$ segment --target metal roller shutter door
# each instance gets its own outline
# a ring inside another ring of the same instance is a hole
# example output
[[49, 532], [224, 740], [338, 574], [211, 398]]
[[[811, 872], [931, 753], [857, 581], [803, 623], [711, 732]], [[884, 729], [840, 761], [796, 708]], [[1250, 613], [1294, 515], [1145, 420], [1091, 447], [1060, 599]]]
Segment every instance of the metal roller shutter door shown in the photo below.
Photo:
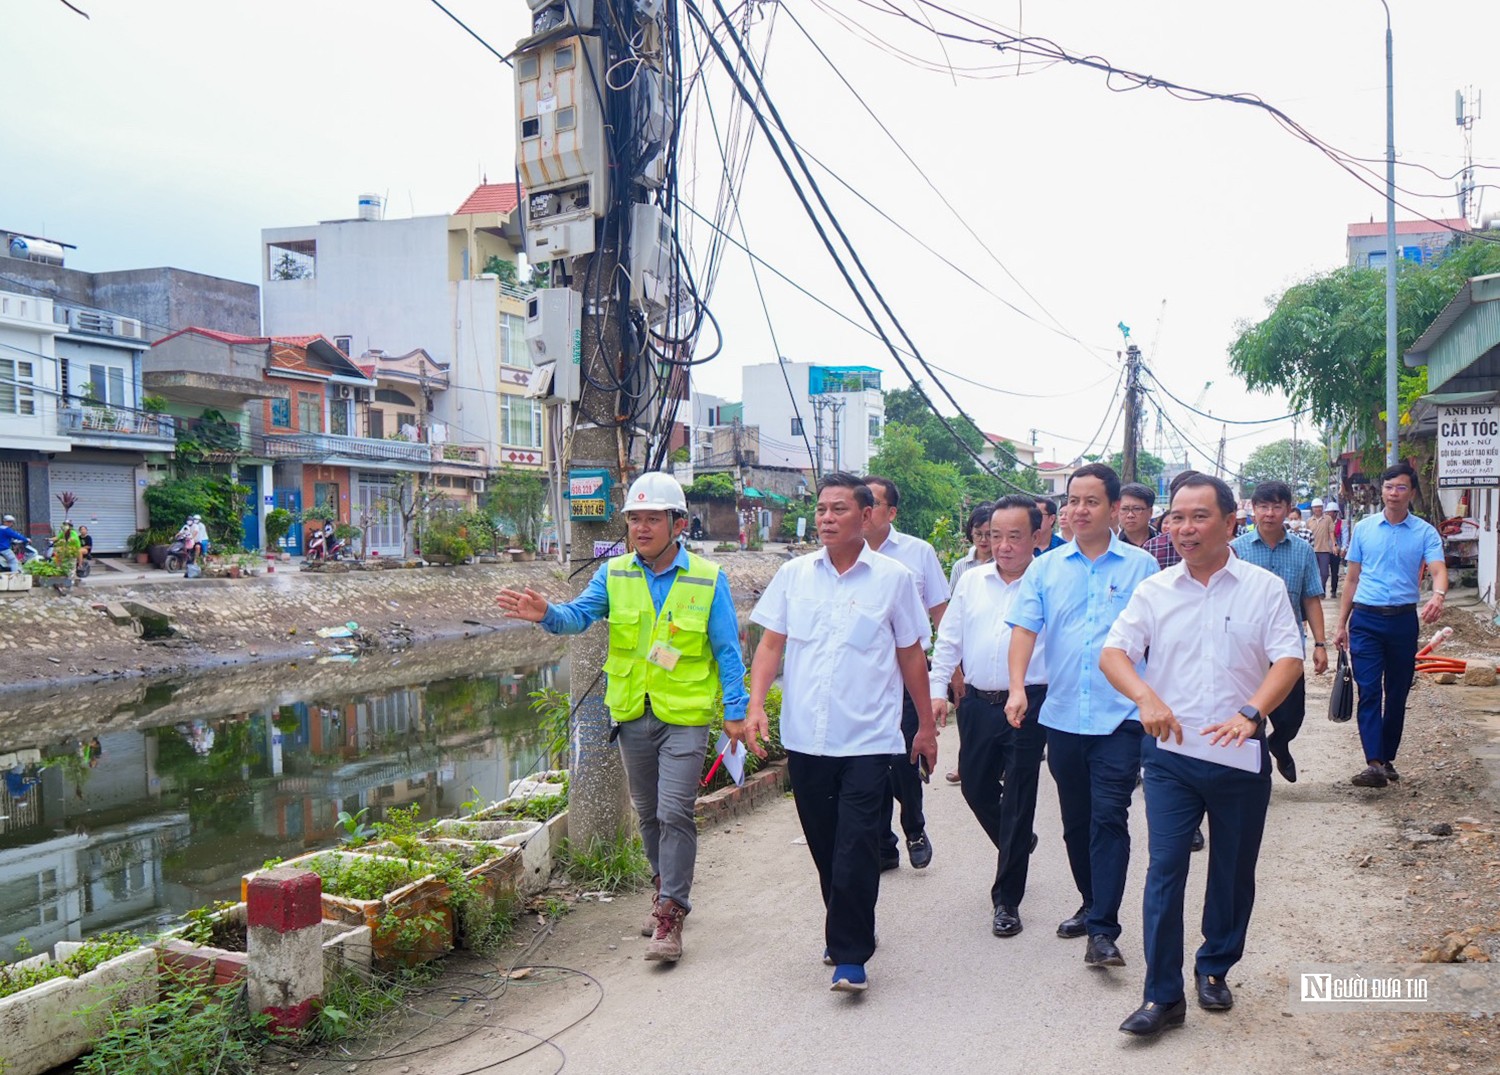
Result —
[[49, 466], [48, 475], [51, 488], [50, 521], [55, 534], [64, 520], [64, 509], [56, 498], [59, 493], [73, 492], [78, 501], [70, 514], [75, 525], [88, 525], [96, 553], [120, 553], [126, 550], [128, 538], [136, 531], [136, 505], [135, 468], [131, 465], [68, 463], [53, 463]]

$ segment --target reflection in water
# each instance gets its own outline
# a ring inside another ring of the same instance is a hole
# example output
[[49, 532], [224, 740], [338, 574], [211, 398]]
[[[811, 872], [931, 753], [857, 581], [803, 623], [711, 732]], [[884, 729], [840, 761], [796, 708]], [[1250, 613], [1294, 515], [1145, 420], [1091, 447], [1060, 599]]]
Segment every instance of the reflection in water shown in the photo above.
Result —
[[[338, 812], [368, 810], [366, 821], [379, 821], [390, 807], [419, 804], [425, 818], [457, 814], [465, 800], [502, 798], [510, 781], [545, 765], [536, 717], [528, 708], [529, 694], [544, 687], [568, 688], [565, 661], [337, 697], [311, 697], [280, 705], [288, 690], [271, 699], [245, 699], [243, 711], [114, 733], [83, 731], [47, 744], [0, 743], [5, 789], [0, 805], [0, 961], [12, 960], [22, 937], [38, 952], [57, 942], [117, 929], [156, 930], [190, 908], [238, 896], [239, 877], [267, 860], [338, 842]], [[141, 705], [166, 709], [173, 702], [174, 689], [152, 687]]]

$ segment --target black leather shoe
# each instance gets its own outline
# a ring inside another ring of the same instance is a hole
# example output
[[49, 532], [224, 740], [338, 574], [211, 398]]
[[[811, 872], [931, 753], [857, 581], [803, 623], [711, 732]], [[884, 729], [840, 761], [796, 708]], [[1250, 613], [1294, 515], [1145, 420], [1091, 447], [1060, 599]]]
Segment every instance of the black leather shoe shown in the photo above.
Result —
[[1201, 826], [1195, 830], [1190, 842], [1190, 850], [1195, 853], [1204, 849], [1206, 842]]
[[1284, 758], [1276, 758], [1276, 767], [1278, 771], [1287, 782], [1294, 783], [1297, 781], [1297, 768], [1294, 760], [1289, 754]]
[[1106, 967], [1118, 967], [1126, 965], [1122, 955], [1115, 942], [1103, 935], [1090, 936], [1084, 958], [1085, 964], [1089, 966]]
[[1233, 995], [1224, 977], [1200, 974], [1195, 972], [1195, 981], [1199, 1007], [1211, 1011], [1227, 1011], [1233, 1007]]
[[1086, 905], [1080, 907], [1073, 915], [1059, 924], [1056, 931], [1057, 937], [1065, 939], [1071, 939], [1086, 936], [1086, 918], [1088, 909]]
[[1029, 849], [1029, 853], [1035, 853], [1038, 846], [1039, 840], [1037, 834], [1033, 832], [1031, 838]]
[[1185, 1021], [1186, 1005], [1184, 999], [1169, 1005], [1164, 1005], [1148, 1002], [1144, 1003], [1120, 1025], [1120, 1032], [1143, 1037], [1153, 1037], [1168, 1028], [1181, 1027]]
[[922, 869], [928, 866], [932, 859], [932, 844], [925, 831], [916, 837], [907, 839], [907, 846], [909, 859], [914, 869]]
[[1375, 788], [1382, 788], [1387, 786], [1389, 782], [1382, 765], [1378, 763], [1372, 763], [1365, 769], [1358, 773], [1351, 779], [1351, 783], [1356, 786]]
[[1023, 928], [1021, 920], [1016, 907], [1004, 905], [998, 905], [995, 909], [993, 918], [992, 931], [996, 937], [1009, 937], [1019, 934]]
[[885, 872], [899, 868], [900, 864], [899, 853], [893, 857], [887, 856], [883, 851], [880, 860], [880, 871]]
[[1382, 762], [1382, 771], [1389, 783], [1395, 783], [1400, 781], [1401, 778], [1391, 762]]

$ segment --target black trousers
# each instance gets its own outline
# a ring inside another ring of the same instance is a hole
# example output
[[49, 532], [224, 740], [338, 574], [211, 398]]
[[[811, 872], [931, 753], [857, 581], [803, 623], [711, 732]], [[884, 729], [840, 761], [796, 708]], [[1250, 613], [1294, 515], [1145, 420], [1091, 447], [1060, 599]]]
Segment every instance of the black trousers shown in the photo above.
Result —
[[1290, 743], [1299, 733], [1304, 722], [1306, 705], [1305, 677], [1299, 677], [1285, 700], [1268, 714], [1269, 732], [1266, 736], [1266, 748], [1273, 757], [1282, 760], [1290, 757]]
[[884, 815], [880, 811], [888, 789], [892, 759], [891, 755], [866, 755], [851, 757], [830, 757], [788, 751], [788, 773], [801, 826], [816, 867], [825, 908], [825, 938], [830, 959], [837, 964], [865, 964], [875, 950], [875, 913], [879, 884], [879, 844]]
[[1045, 731], [1039, 723], [1039, 712], [1047, 690], [1046, 685], [1026, 686], [1027, 712], [1020, 729], [1012, 727], [1004, 713], [1006, 694], [997, 703], [985, 702], [970, 690], [959, 704], [957, 720], [960, 736], [959, 769], [963, 775], [962, 792], [973, 814], [997, 849], [997, 868], [991, 891], [991, 905], [1019, 906], [1025, 894], [1041, 763], [1046, 742]]
[[904, 756], [891, 759], [891, 771], [882, 813], [887, 829], [882, 839], [881, 856], [887, 861], [899, 858], [899, 841], [890, 823], [895, 803], [899, 802], [901, 828], [907, 839], [913, 839], [925, 832], [925, 819], [923, 811], [923, 785], [919, 769], [910, 759], [913, 740], [918, 728], [918, 718], [912, 698], [903, 690], [902, 729], [906, 752]]

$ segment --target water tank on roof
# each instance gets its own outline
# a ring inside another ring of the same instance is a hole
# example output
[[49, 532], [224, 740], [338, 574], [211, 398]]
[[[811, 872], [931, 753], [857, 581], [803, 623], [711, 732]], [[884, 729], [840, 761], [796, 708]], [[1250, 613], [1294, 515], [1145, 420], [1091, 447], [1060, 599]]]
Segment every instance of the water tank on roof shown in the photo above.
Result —
[[9, 245], [10, 256], [15, 258], [61, 265], [64, 259], [64, 249], [60, 244], [41, 239], [18, 236], [12, 236]]
[[380, 195], [372, 193], [365, 193], [358, 196], [358, 217], [362, 220], [381, 220], [382, 214], [383, 200]]

